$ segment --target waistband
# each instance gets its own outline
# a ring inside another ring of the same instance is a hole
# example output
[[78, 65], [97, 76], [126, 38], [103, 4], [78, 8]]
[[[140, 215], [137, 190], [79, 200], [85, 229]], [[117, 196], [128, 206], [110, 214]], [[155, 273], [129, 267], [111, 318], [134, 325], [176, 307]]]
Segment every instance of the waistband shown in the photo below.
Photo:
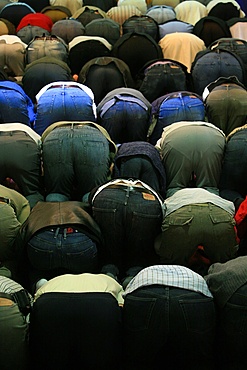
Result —
[[151, 191], [141, 186], [131, 186], [119, 184], [112, 184], [108, 186], [107, 185], [106, 190], [107, 188], [114, 189], [121, 189], [125, 191], [134, 191], [142, 193], [146, 193], [149, 194], [154, 195]]
[[0, 203], [4, 203], [10, 205], [14, 210], [16, 213], [16, 208], [14, 204], [12, 203], [11, 199], [3, 197], [0, 197]]
[[56, 228], [52, 228], [48, 229], [49, 231], [54, 233], [55, 235], [55, 237], [60, 234], [64, 235], [65, 237], [68, 234], [72, 234], [80, 232], [78, 231], [80, 230], [70, 227], [54, 227]]
[[11, 294], [0, 292], [0, 298], [2, 298], [10, 300], [14, 302], [15, 302], [14, 298]]
[[82, 90], [81, 87], [75, 84], [70, 85], [62, 84], [58, 84], [50, 86], [47, 90], [55, 88], [76, 88]]

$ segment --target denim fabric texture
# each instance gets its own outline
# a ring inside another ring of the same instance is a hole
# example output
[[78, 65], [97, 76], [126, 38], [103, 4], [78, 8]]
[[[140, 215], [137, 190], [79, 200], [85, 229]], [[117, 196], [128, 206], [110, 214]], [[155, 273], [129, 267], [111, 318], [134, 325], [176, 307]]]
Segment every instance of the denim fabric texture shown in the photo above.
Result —
[[116, 99], [115, 103], [110, 107], [102, 114], [102, 110], [104, 110], [104, 106], [103, 106], [98, 119], [98, 123], [106, 129], [111, 137], [111, 138], [116, 144], [133, 141], [146, 141], [148, 132], [150, 115], [148, 109], [143, 107], [144, 102], [139, 102], [142, 103], [121, 100]]
[[187, 78], [185, 72], [180, 65], [172, 61], [166, 60], [166, 62], [155, 63], [147, 68], [145, 72], [145, 76], [142, 81], [139, 89], [146, 98], [151, 102], [165, 94], [172, 92], [177, 91], [187, 90]]
[[88, 96], [88, 94], [79, 88], [75, 87], [65, 87], [51, 88], [44, 92], [39, 99], [37, 106], [37, 110], [36, 117], [34, 124], [34, 129], [38, 134], [42, 135], [42, 134], [48, 126], [55, 122], [67, 120], [74, 121], [90, 121], [95, 122], [95, 116], [93, 112], [92, 104], [93, 104], [91, 97]]
[[93, 216], [101, 229], [105, 242], [104, 250], [105, 262], [114, 264], [120, 269], [120, 275], [124, 275], [127, 269], [134, 266], [140, 266], [145, 267], [153, 263], [157, 258], [154, 251], [154, 240], [160, 231], [163, 216], [160, 204], [154, 195], [146, 194], [145, 189], [141, 192], [129, 187], [130, 190], [109, 188], [105, 187], [95, 198], [93, 204]]
[[244, 370], [247, 366], [246, 350], [247, 340], [247, 285], [245, 284], [236, 291], [229, 300], [224, 307], [219, 313], [219, 324], [217, 342], [219, 345], [219, 363], [227, 370], [235, 370], [233, 369]]
[[153, 132], [150, 137], [150, 141], [154, 146], [162, 134], [163, 128], [175, 122], [184, 121], [205, 121], [205, 110], [203, 101], [198, 97], [192, 94], [188, 93], [184, 94], [179, 92], [172, 94], [168, 95], [160, 105], [159, 110], [157, 114], [157, 122]]
[[27, 248], [28, 259], [30, 264], [30, 271], [34, 271], [36, 277], [41, 277], [49, 279], [55, 277], [59, 271], [59, 273], [71, 273], [75, 274], [87, 272], [96, 273], [98, 259], [96, 243], [93, 241], [86, 235], [81, 232], [77, 231], [70, 233], [67, 232], [66, 228], [61, 227], [61, 228], [54, 227], [54, 229], [45, 230], [37, 233], [32, 237], [28, 243]]
[[29, 107], [23, 92], [23, 95], [18, 92], [13, 90], [9, 88], [3, 89], [5, 88], [0, 88], [0, 123], [7, 123], [16, 122], [25, 124], [31, 127], [31, 121], [34, 117], [34, 111], [29, 117]]
[[[43, 146], [44, 176], [46, 191], [50, 201], [58, 200], [58, 194], [62, 194], [67, 199], [71, 200], [73, 190], [74, 188], [80, 202], [83, 196], [97, 186], [107, 181], [109, 166], [109, 143], [103, 134], [96, 128], [85, 125], [72, 125], [61, 127], [57, 127], [48, 134], [44, 141]], [[51, 193], [56, 193], [54, 200]]]
[[190, 369], [197, 370], [199, 365], [203, 370], [214, 369], [213, 362], [213, 347], [215, 328], [215, 309], [213, 299], [205, 296], [200, 293], [190, 291], [183, 289], [157, 285], [153, 285], [140, 288], [126, 296], [123, 311], [124, 337], [124, 350], [127, 362], [127, 368], [139, 370], [143, 369], [148, 370], [157, 370], [164, 367], [164, 360], [168, 369]]

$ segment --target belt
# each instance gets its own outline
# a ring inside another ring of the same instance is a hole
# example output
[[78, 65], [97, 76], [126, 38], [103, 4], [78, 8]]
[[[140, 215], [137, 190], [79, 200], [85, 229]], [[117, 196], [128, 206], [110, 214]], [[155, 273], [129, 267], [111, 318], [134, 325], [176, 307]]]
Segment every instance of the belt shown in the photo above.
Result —
[[54, 85], [53, 85], [48, 88], [48, 90], [54, 88], [77, 88], [81, 90], [82, 90], [80, 86], [74, 85], [58, 84]]
[[11, 202], [9, 198], [1, 197], [0, 198], [0, 202], [2, 203], [11, 204]]
[[7, 293], [0, 292], [0, 298], [2, 298], [10, 300], [14, 302], [15, 302], [15, 301], [12, 295]]
[[169, 96], [167, 96], [164, 100], [164, 102], [168, 100], [181, 97], [185, 97], [187, 96], [191, 98], [196, 98], [202, 100], [201, 96], [197, 95], [199, 94], [183, 91], [185, 92], [181, 91], [183, 92], [177, 92], [169, 94]]
[[78, 230], [71, 227], [56, 227], [58, 228], [53, 228], [49, 229], [49, 231], [54, 232], [57, 234], [63, 234], [64, 236], [65, 232], [67, 234], [76, 233], [80, 232]]
[[116, 184], [112, 184], [112, 185], [107, 186], [107, 188], [116, 189], [121, 189], [127, 191], [134, 191], [142, 193], [146, 193], [149, 194], [154, 195], [151, 191], [145, 188], [140, 186], [136, 186]]

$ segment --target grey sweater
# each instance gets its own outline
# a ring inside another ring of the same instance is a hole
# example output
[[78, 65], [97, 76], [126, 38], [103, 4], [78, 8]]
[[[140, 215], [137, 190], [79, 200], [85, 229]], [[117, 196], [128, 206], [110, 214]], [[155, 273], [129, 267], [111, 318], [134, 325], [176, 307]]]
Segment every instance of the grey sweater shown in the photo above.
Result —
[[242, 286], [247, 283], [247, 256], [242, 256], [229, 261], [225, 263], [215, 263], [211, 265], [208, 271], [208, 275], [205, 278], [210, 290], [214, 297], [217, 305], [222, 309], [228, 301], [237, 290]]

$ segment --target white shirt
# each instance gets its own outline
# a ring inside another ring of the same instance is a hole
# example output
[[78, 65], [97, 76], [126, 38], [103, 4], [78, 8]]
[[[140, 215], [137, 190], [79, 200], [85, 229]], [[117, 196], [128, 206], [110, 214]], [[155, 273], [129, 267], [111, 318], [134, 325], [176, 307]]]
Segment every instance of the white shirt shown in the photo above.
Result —
[[43, 294], [51, 292], [76, 293], [98, 292], [105, 293], [110, 293], [117, 300], [119, 304], [123, 304], [124, 301], [122, 296], [123, 290], [122, 286], [115, 280], [111, 277], [104, 274], [97, 274], [84, 273], [80, 274], [68, 274], [60, 275], [50, 280], [40, 287], [35, 294], [35, 301]]
[[82, 42], [90, 41], [93, 40], [101, 42], [107, 49], [111, 50], [112, 48], [112, 46], [105, 38], [97, 36], [77, 36], [73, 38], [71, 42], [69, 42], [68, 46], [70, 51], [74, 46], [75, 46]]
[[32, 128], [24, 124], [20, 123], [3, 123], [5, 124], [0, 124], [0, 132], [13, 131], [22, 131], [28, 134], [37, 144], [39, 147], [41, 144], [41, 136], [35, 132]]
[[92, 198], [92, 203], [93, 203], [97, 195], [104, 189], [111, 185], [115, 185], [114, 184], [126, 186], [135, 187], [140, 186], [144, 188], [144, 191], [143, 191], [145, 194], [145, 188], [154, 194], [155, 197], [159, 202], [160, 203], [163, 215], [164, 217], [164, 203], [163, 201], [155, 190], [145, 183], [139, 180], [127, 179], [129, 180], [123, 179], [115, 179], [104, 184], [97, 189]]
[[235, 208], [233, 202], [227, 200], [202, 188], [185, 188], [178, 191], [170, 197], [165, 200], [165, 215], [167, 216], [171, 213], [184, 206], [189, 205], [207, 203], [211, 203], [223, 209], [229, 213], [234, 217], [235, 212]]
[[52, 82], [46, 85], [42, 88], [41, 89], [36, 96], [37, 103], [40, 98], [46, 91], [54, 86], [59, 86], [57, 85], [65, 86], [69, 86], [73, 87], [74, 86], [81, 89], [83, 91], [92, 99], [92, 106], [93, 112], [96, 118], [96, 106], [94, 100], [94, 94], [92, 90], [88, 87], [87, 86], [77, 82], [73, 81], [55, 81], [57, 82]]
[[202, 294], [208, 297], [212, 297], [206, 282], [202, 276], [198, 274], [186, 267], [178, 265], [155, 265], [146, 268], [140, 271], [130, 282], [127, 286], [123, 297], [141, 287], [153, 285], [161, 285], [180, 288], [197, 292]]

